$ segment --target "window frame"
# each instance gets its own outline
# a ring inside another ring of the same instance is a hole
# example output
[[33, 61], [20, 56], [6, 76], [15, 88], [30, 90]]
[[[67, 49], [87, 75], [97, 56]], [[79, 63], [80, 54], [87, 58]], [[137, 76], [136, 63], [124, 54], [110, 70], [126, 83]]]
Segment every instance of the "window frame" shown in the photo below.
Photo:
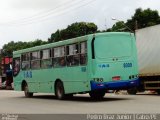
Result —
[[[52, 60], [52, 56], [51, 58], [52, 53], [52, 49], [51, 48], [47, 48], [40, 51], [40, 68], [43, 69], [48, 69], [53, 67]], [[42, 54], [44, 53], [42, 52], [46, 50], [48, 50], [49, 54], [48, 52], [49, 57], [47, 58], [41, 58], [44, 56]], [[44, 67], [42, 63], [45, 61], [50, 61], [50, 66], [49, 64], [45, 66]], [[47, 68], [47, 66], [48, 66], [48, 67]]]
[[[76, 43], [68, 44], [68, 45], [66, 45], [66, 63], [67, 63], [67, 67], [74, 67], [74, 66], [79, 66], [80, 65], [80, 56], [79, 56], [79, 53], [80, 53], [80, 46], [79, 46], [79, 42], [75, 42]], [[78, 44], [78, 49], [77, 50], [79, 51], [76, 54], [74, 52], [75, 49], [73, 50], [73, 54], [70, 55], [70, 49], [69, 46], [71, 46], [71, 45], [76, 45], [75, 48], [77, 47]], [[73, 57], [78, 56], [78, 61], [77, 64], [74, 63], [76, 59]], [[68, 61], [70, 59], [72, 60], [70, 62]], [[73, 63], [71, 63], [72, 61]], [[69, 62], [69, 63], [68, 62]]]
[[[40, 69], [41, 68], [41, 56], [40, 56], [40, 50], [34, 51], [33, 52], [30, 52], [30, 67], [32, 70]], [[33, 56], [32, 56], [32, 53], [34, 53], [37, 52], [37, 58], [34, 59], [32, 59]], [[37, 64], [37, 66], [33, 68], [33, 65], [32, 64], [33, 64], [33, 62], [37, 62], [36, 64]], [[38, 60], [39, 62], [37, 62]], [[39, 53], [39, 55], [38, 54]], [[39, 63], [37, 64], [37, 63]], [[38, 65], [39, 64], [39, 65]]]
[[[52, 59], [52, 64], [54, 68], [62, 67], [66, 67], [66, 46], [64, 45], [60, 46], [59, 46], [52, 48], [52, 57], [51, 55]], [[60, 49], [58, 51], [59, 53], [60, 54], [55, 57], [55, 49]], [[62, 47], [64, 51], [62, 53]]]
[[[21, 69], [23, 70], [27, 70], [32, 69], [30, 70], [43, 69], [53, 68], [64, 67], [70, 67], [79, 66], [83, 66], [87, 65], [88, 61], [88, 47], [87, 40], [83, 40], [85, 41], [75, 42], [68, 44], [54, 47], [44, 48], [46, 49], [37, 50], [29, 52], [23, 53], [21, 55]], [[29, 67], [25, 68], [27, 69], [22, 68], [22, 64], [25, 63], [25, 62], [29, 64]], [[85, 43], [85, 51], [86, 52], [82, 53], [82, 44]], [[82, 56], [80, 55], [84, 55], [85, 59], [85, 63], [81, 63]], [[48, 63], [46, 62], [46, 65], [47, 63], [49, 67], [43, 66], [43, 62], [45, 61], [48, 61]], [[44, 51], [48, 50], [47, 55], [49, 57], [44, 57], [43, 59], [43, 56], [46, 56], [44, 52]], [[60, 64], [61, 58], [64, 61], [63, 64]], [[60, 49], [56, 52], [59, 52], [55, 54], [55, 49]], [[38, 64], [37, 65], [33, 67], [34, 62]], [[36, 54], [34, 53], [38, 54], [36, 56], [34, 55], [33, 57], [33, 53]], [[70, 61], [68, 61], [68, 59], [73, 59]], [[24, 55], [26, 55], [25, 58], [24, 60]], [[71, 48], [69, 47], [72, 46]], [[58, 54], [60, 55], [55, 55]], [[74, 63], [71, 63], [72, 62]]]
[[[21, 71], [21, 58], [20, 57], [15, 57], [15, 58], [13, 58], [13, 65], [12, 66], [14, 67], [12, 69], [13, 69], [13, 76], [16, 77], [19, 73]], [[16, 70], [17, 73], [15, 74], [15, 61], [18, 60], [19, 63], [16, 65], [18, 67], [18, 70]], [[17, 65], [18, 65], [18, 66]]]
[[[21, 68], [22, 70], [27, 70], [31, 69], [31, 61], [30, 63], [31, 56], [30, 52], [26, 52], [26, 53], [21, 54]], [[28, 62], [29, 67], [28, 67], [25, 69], [23, 67], [23, 63], [27, 63]], [[26, 58], [24, 61], [23, 56], [25, 55], [29, 55], [27, 60]]]
[[[80, 65], [83, 66], [88, 64], [88, 50], [87, 52], [88, 48], [87, 45], [87, 41], [84, 41], [80, 42]], [[81, 53], [81, 44], [84, 43], [85, 43], [85, 52], [83, 53]], [[84, 55], [85, 59], [85, 63], [83, 63], [85, 64], [81, 63], [81, 55]]]

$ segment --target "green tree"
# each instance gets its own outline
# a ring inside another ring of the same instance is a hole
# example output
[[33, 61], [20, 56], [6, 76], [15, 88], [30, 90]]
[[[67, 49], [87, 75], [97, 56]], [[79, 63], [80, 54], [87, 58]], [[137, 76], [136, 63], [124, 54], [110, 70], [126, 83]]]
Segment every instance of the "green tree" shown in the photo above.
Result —
[[68, 25], [68, 26], [66, 29], [58, 30], [54, 33], [50, 35], [52, 36], [48, 39], [48, 42], [56, 42], [62, 40], [64, 40], [72, 38], [81, 36], [94, 33], [97, 31], [97, 25], [96, 25], [93, 23], [79, 22], [79, 23], [77, 22], [75, 23], [74, 23], [70, 25]]
[[137, 8], [139, 9], [136, 9], [134, 15], [130, 18], [132, 19], [128, 19], [126, 23], [122, 21], [115, 22], [117, 23], [111, 27], [113, 28], [111, 28], [107, 29], [108, 32], [115, 31], [129, 31], [130, 33], [131, 29], [133, 31], [138, 28], [139, 29], [155, 25], [160, 24], [160, 17], [158, 13], [159, 12], [155, 10], [151, 10], [150, 8], [143, 10], [141, 8]]
[[48, 42], [44, 41], [37, 39], [37, 40], [30, 42], [20, 42], [22, 41], [16, 42], [12, 41], [7, 44], [4, 45], [2, 49], [3, 49], [3, 56], [12, 56], [12, 52], [14, 51], [23, 49], [32, 47], [42, 45], [47, 43]]
[[[115, 23], [110, 30], [110, 31], [114, 32], [121, 31], [126, 31], [127, 28], [126, 27], [124, 21], [119, 21]], [[109, 31], [109, 30], [108, 29], [108, 31]]]
[[[128, 26], [133, 30], [137, 29], [136, 28], [136, 27], [140, 29], [141, 28], [143, 28], [155, 25], [160, 24], [160, 17], [157, 10], [151, 10], [150, 8], [143, 10], [141, 8], [137, 8], [139, 9], [136, 9], [135, 13], [132, 17], [132, 18], [127, 20], [126, 25]], [[137, 26], [136, 24], [137, 21]]]

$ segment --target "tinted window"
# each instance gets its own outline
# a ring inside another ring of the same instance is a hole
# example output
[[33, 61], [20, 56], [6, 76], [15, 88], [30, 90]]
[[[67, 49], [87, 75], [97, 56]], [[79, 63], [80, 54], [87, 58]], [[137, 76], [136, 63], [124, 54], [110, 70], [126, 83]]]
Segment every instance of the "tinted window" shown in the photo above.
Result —
[[79, 45], [77, 44], [74, 44], [67, 46], [67, 64], [68, 66], [72, 66], [79, 65]]
[[31, 62], [31, 68], [34, 69], [39, 69], [40, 67], [40, 60], [34, 60], [32, 61]]
[[66, 57], [65, 52], [65, 46], [60, 47], [54, 48], [53, 53], [53, 66], [56, 67], [61, 67], [66, 66], [66, 60], [65, 55]]
[[13, 61], [13, 74], [14, 76], [18, 75], [18, 74], [20, 70], [20, 58], [14, 58]]
[[81, 65], [85, 65], [87, 61], [87, 42], [82, 42], [80, 45], [80, 63]]
[[41, 68], [51, 68], [52, 66], [51, 52], [51, 51], [52, 50], [49, 49], [41, 51]]
[[30, 59], [30, 53], [29, 53], [22, 54], [22, 58], [21, 56], [22, 60], [23, 61], [29, 61]]
[[41, 53], [41, 59], [49, 59], [50, 57], [50, 49], [46, 49], [48, 50], [43, 50]]
[[39, 69], [40, 67], [40, 51], [35, 51], [37, 52], [32, 52], [31, 55], [31, 69]]
[[31, 55], [31, 60], [41, 59], [40, 58], [40, 52], [39, 51], [37, 52], [32, 52]]
[[24, 70], [30, 69], [30, 53], [25, 53], [27, 54], [22, 54], [21, 58], [22, 60], [22, 64], [21, 62], [22, 66], [21, 65], [23, 71]]

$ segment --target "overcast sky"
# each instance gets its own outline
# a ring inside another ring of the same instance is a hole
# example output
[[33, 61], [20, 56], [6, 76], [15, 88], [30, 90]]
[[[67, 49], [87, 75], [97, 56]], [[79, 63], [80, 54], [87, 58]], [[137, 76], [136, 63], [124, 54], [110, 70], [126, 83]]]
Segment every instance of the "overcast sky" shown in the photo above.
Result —
[[136, 8], [142, 7], [143, 9], [150, 8], [153, 10], [158, 10], [160, 14], [160, 0], [1, 0], [0, 7], [0, 49], [2, 46], [10, 41], [32, 41], [38, 39], [46, 40], [50, 37], [51, 33], [55, 32], [57, 29], [61, 29], [65, 28], [72, 23], [84, 21], [85, 22], [93, 22], [97, 25], [99, 30], [103, 30], [112, 26], [116, 21], [111, 20], [112, 17], [125, 21], [130, 18], [134, 13]]

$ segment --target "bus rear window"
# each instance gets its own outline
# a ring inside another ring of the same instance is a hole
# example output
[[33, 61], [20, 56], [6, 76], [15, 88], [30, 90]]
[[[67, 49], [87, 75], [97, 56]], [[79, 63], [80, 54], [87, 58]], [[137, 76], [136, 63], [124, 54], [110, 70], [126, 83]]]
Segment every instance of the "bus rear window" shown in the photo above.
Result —
[[119, 57], [117, 58], [124, 57], [130, 57], [132, 52], [132, 41], [130, 36], [117, 36], [119, 35], [115, 36], [103, 37], [95, 39], [95, 54], [97, 58], [106, 58]]

